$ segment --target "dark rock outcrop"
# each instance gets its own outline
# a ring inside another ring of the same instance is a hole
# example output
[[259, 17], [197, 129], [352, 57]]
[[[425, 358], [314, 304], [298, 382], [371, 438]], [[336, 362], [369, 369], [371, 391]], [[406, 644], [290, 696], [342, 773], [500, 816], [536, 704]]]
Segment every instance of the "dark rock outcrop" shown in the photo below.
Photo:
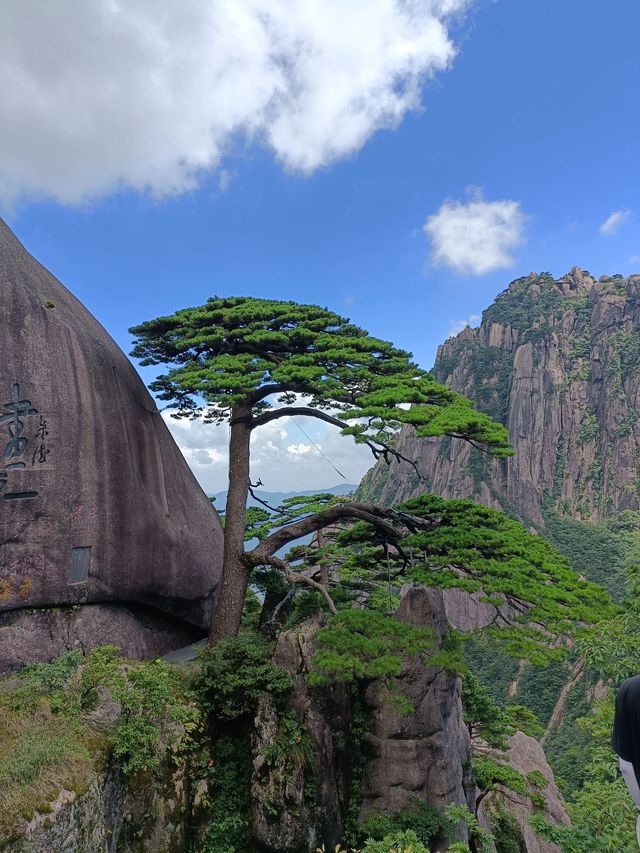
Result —
[[[355, 697], [348, 686], [310, 687], [307, 678], [316, 648], [315, 635], [321, 623], [316, 617], [280, 635], [273, 660], [296, 679], [288, 704], [309, 740], [313, 766], [292, 762], [285, 752], [276, 760], [273, 747], [280, 737], [281, 716], [270, 696], [264, 696], [256, 715], [253, 739], [254, 770], [252, 784], [252, 831], [259, 848], [274, 853], [296, 853], [325, 845], [328, 850], [343, 839], [346, 816], [359, 814], [362, 819], [373, 812], [391, 814], [405, 809], [414, 810], [421, 801], [440, 808], [455, 803], [473, 806], [475, 788], [470, 774], [471, 756], [469, 736], [462, 718], [459, 679], [438, 667], [429, 667], [417, 658], [406, 662], [400, 675], [394, 679], [395, 692], [412, 701], [414, 712], [400, 716], [388, 699], [388, 685], [375, 681], [366, 688], [359, 711], [354, 707]], [[449, 628], [442, 594], [440, 590], [406, 587], [397, 617], [411, 624], [431, 628], [438, 647]], [[458, 837], [447, 840], [468, 840], [463, 827]]]
[[[89, 312], [45, 269], [29, 255], [5, 224], [0, 221], [0, 612], [92, 604], [126, 605], [142, 604], [199, 630], [207, 626], [221, 562], [221, 528], [215, 511], [196, 482], [145, 387], [124, 354]], [[98, 642], [118, 642], [121, 623], [114, 621], [113, 630], [104, 630]], [[43, 623], [46, 637], [55, 620]], [[89, 642], [90, 633], [79, 640]]]
[[128, 657], [135, 659], [152, 658], [189, 645], [201, 632], [186, 623], [173, 620], [165, 614], [135, 605], [92, 604], [79, 607], [17, 610], [0, 613], [0, 674], [7, 674], [28, 663], [48, 661], [71, 650], [88, 653], [97, 646], [111, 642], [125, 650]]
[[[553, 773], [548, 763], [542, 746], [538, 741], [521, 732], [516, 732], [508, 741], [508, 764], [526, 778], [532, 773], [540, 774], [549, 781], [541, 792], [547, 806], [541, 811], [550, 824], [569, 825], [569, 820], [562, 796], [555, 781]], [[522, 834], [522, 839], [527, 853], [560, 853], [560, 849], [557, 845], [539, 838], [528, 823], [528, 818], [536, 813], [530, 798], [510, 791], [508, 796], [504, 796], [497, 792], [490, 793], [480, 804], [479, 817], [484, 824], [486, 820], [487, 808], [496, 807], [503, 809], [513, 816]]]
[[341, 840], [349, 801], [353, 751], [351, 740], [352, 705], [350, 688], [344, 685], [321, 688], [310, 688], [307, 678], [316, 649], [315, 635], [320, 625], [320, 618], [314, 618], [280, 635], [274, 656], [274, 663], [284, 668], [296, 680], [288, 704], [305, 733], [310, 751], [306, 763], [303, 755], [292, 761], [290, 755], [284, 754], [277, 760], [267, 760], [268, 749], [278, 740], [281, 721], [270, 696], [265, 696], [261, 702], [255, 722], [253, 742], [254, 768], [252, 783], [252, 828], [254, 837], [262, 849], [276, 853], [297, 853], [304, 850], [313, 851], [324, 843], [329, 851]]
[[[471, 747], [467, 729], [463, 721], [459, 678], [440, 667], [430, 667], [415, 659], [406, 662], [400, 675], [394, 679], [396, 691], [411, 701], [415, 710], [410, 715], [399, 715], [388, 700], [388, 690], [381, 683], [374, 683], [367, 689], [365, 700], [369, 724], [365, 737], [365, 764], [363, 776], [362, 817], [372, 812], [391, 813], [415, 807], [417, 800], [442, 807], [452, 803], [474, 806], [474, 788], [471, 776]], [[398, 613], [399, 619], [413, 625], [431, 628], [439, 646], [449, 629], [442, 591], [410, 586], [403, 596]], [[466, 840], [465, 832], [459, 839], [448, 840]]]
[[515, 280], [485, 313], [479, 329], [468, 328], [439, 347], [433, 374], [506, 425], [516, 454], [508, 460], [491, 460], [463, 442], [449, 439], [417, 439], [409, 428], [403, 430], [397, 447], [406, 457], [419, 460], [422, 482], [408, 464], [376, 465], [360, 488], [369, 497], [390, 505], [427, 491], [449, 498], [473, 498], [493, 507], [517, 514], [523, 521], [541, 524], [545, 505], [574, 518], [595, 521], [622, 510], [640, 508], [640, 275], [603, 277], [598, 282], [587, 273], [575, 267], [559, 281], [544, 273]]

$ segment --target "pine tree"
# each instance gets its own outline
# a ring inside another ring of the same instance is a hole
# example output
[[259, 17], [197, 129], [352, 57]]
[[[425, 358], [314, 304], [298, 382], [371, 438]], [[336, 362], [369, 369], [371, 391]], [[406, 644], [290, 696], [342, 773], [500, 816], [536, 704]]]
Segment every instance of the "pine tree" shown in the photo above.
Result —
[[[144, 365], [170, 365], [151, 386], [160, 398], [176, 408], [178, 416], [203, 416], [208, 422], [229, 423], [229, 486], [225, 514], [223, 570], [210, 630], [211, 644], [238, 632], [249, 578], [257, 557], [245, 553], [245, 509], [250, 486], [250, 438], [254, 429], [286, 416], [311, 416], [332, 425], [371, 449], [374, 457], [389, 461], [400, 456], [393, 446], [393, 435], [402, 424], [409, 424], [423, 437], [447, 435], [467, 441], [499, 457], [512, 454], [505, 428], [474, 409], [470, 402], [442, 385], [412, 362], [410, 354], [374, 337], [337, 314], [317, 306], [247, 297], [212, 298], [200, 307], [185, 309], [131, 328], [135, 340], [132, 354]], [[274, 556], [281, 545], [347, 518], [367, 521], [397, 540], [397, 531], [386, 512], [372, 505], [341, 501], [293, 522], [285, 533], [277, 532], [261, 542], [259, 559], [291, 576], [291, 568]]]

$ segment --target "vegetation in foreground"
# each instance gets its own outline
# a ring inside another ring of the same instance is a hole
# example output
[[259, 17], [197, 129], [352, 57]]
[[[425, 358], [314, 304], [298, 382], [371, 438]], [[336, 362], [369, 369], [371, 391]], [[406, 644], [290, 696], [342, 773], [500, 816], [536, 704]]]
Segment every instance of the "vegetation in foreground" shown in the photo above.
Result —
[[23, 668], [19, 674], [0, 681], [0, 713], [2, 720], [0, 739], [0, 844], [10, 839], [20, 818], [28, 819], [37, 811], [50, 810], [50, 802], [63, 790], [83, 794], [111, 757], [119, 763], [125, 775], [155, 769], [165, 748], [180, 750], [192, 730], [198, 726], [201, 712], [175, 670], [160, 661], [125, 663], [116, 647], [106, 646], [95, 649], [86, 659], [80, 652], [70, 652], [49, 664], [36, 664]]
[[[114, 646], [97, 647], [87, 657], [73, 651], [50, 663], [26, 667], [17, 675], [0, 681], [0, 702], [5, 723], [0, 751], [1, 808], [0, 813], [0, 847], [19, 837], [21, 821], [52, 811], [51, 804], [63, 789], [80, 796], [99, 780], [109, 763], [119, 766], [124, 777], [147, 779], [167, 760], [173, 765], [188, 762], [194, 789], [203, 780], [207, 787], [202, 799], [207, 815], [200, 853], [239, 853], [252, 850], [249, 818], [251, 770], [250, 724], [261, 696], [267, 693], [283, 708], [293, 681], [285, 671], [270, 662], [272, 645], [255, 633], [243, 633], [204, 653], [196, 667], [174, 668], [158, 660], [146, 663], [125, 661]], [[417, 853], [440, 831], [463, 820], [483, 845], [491, 838], [464, 808], [453, 806], [441, 813], [425, 804], [418, 804], [417, 811], [371, 818], [357, 835], [364, 853], [410, 848]], [[268, 762], [281, 762], [284, 768], [312, 760], [306, 736], [293, 715], [283, 713], [277, 738], [264, 749]], [[469, 848], [454, 844], [451, 852]]]
[[[266, 760], [286, 774], [313, 761], [303, 724], [288, 708], [287, 698], [293, 682], [288, 674], [270, 661], [274, 643], [256, 632], [258, 609], [253, 605], [245, 608], [245, 627], [239, 635], [205, 651], [196, 667], [174, 668], [162, 662], [125, 662], [114, 647], [98, 648], [85, 658], [74, 651], [51, 663], [31, 666], [0, 683], [0, 700], [4, 724], [0, 749], [1, 809], [0, 840], [9, 841], [21, 820], [51, 807], [47, 805], [63, 788], [82, 795], [111, 760], [119, 762], [125, 775], [153, 774], [168, 755], [173, 762], [189, 762], [190, 783], [206, 782], [204, 805], [208, 814], [203, 853], [244, 853], [250, 850], [251, 725], [261, 698], [267, 693], [280, 708], [278, 734], [265, 748]], [[608, 744], [612, 719], [612, 696], [608, 697], [581, 721], [590, 742], [586, 781], [569, 804], [573, 825], [565, 828], [547, 824], [541, 814], [530, 821], [542, 837], [558, 844], [563, 853], [624, 853], [635, 849], [635, 810], [617, 770]], [[546, 779], [523, 779], [500, 756], [506, 737], [517, 727], [537, 736], [541, 734], [534, 714], [522, 707], [500, 708], [469, 671], [463, 675], [464, 716], [473, 739], [490, 745], [497, 757], [475, 758], [475, 773], [481, 800], [489, 792], [526, 794], [543, 808]], [[454, 807], [441, 812], [421, 802], [414, 809], [394, 815], [371, 815], [361, 828], [354, 824], [345, 847], [368, 853], [427, 850], [436, 835], [462, 819], [473, 831], [473, 850], [489, 849], [489, 836], [480, 830], [472, 814]], [[580, 651], [593, 669], [618, 680], [637, 669], [640, 626], [637, 611], [630, 607], [591, 629], [584, 630], [578, 640]], [[489, 812], [498, 852], [517, 851], [521, 835], [507, 811], [494, 805]], [[362, 666], [333, 672], [356, 683], [393, 671], [389, 658], [381, 672], [364, 659]], [[315, 679], [325, 683], [329, 677], [323, 658], [321, 641]], [[403, 652], [429, 654], [427, 647], [417, 648], [415, 637], [406, 637]], [[353, 629], [364, 645], [348, 652], [359, 659], [368, 645], [366, 631]], [[105, 721], [104, 708], [116, 704], [118, 713]], [[452, 844], [449, 851], [466, 851], [465, 845]], [[346, 607], [338, 613], [358, 612]]]

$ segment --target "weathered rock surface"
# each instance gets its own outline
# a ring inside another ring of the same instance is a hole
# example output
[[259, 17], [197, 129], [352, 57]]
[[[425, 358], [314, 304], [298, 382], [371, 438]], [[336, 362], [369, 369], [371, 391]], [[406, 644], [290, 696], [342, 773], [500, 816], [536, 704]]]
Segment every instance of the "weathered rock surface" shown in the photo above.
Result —
[[462, 631], [478, 631], [495, 621], [497, 611], [506, 618], [513, 616], [506, 604], [499, 607], [482, 600], [484, 596], [482, 591], [472, 593], [456, 588], [441, 589], [442, 601], [448, 623], [452, 628]]
[[79, 795], [75, 791], [62, 790], [48, 805], [50, 810], [36, 814], [24, 823], [16, 832], [14, 839], [3, 848], [8, 853], [75, 853], [92, 850], [98, 853], [115, 853], [122, 825], [122, 808], [125, 796], [125, 788], [117, 772], [107, 772], [103, 778], [94, 780], [86, 791]]
[[189, 785], [183, 766], [177, 769], [166, 763], [152, 775], [141, 774], [127, 781], [115, 765], [109, 765], [102, 775], [96, 777], [84, 792], [62, 790], [48, 806], [47, 811], [37, 813], [17, 830], [15, 838], [2, 848], [7, 853], [186, 853], [199, 847], [192, 844], [199, 833], [201, 818], [195, 817], [189, 798]]
[[[215, 511], [193, 477], [145, 387], [124, 354], [89, 312], [26, 251], [4, 223], [0, 221], [0, 611], [69, 605], [141, 603], [192, 626], [206, 627], [218, 578], [221, 559], [221, 528]], [[117, 621], [112, 634], [101, 639], [117, 643]]]
[[[363, 776], [362, 816], [375, 812], [391, 813], [415, 806], [416, 798], [436, 806], [445, 806], [451, 803], [465, 804], [473, 808], [474, 790], [470, 776], [471, 748], [467, 729], [463, 722], [459, 679], [440, 668], [426, 666], [418, 660], [406, 661], [401, 675], [394, 679], [397, 691], [410, 699], [415, 709], [411, 715], [398, 715], [386, 698], [387, 692], [379, 682], [371, 685], [366, 692], [365, 701], [370, 725], [365, 736], [365, 751], [366, 761]], [[449, 627], [441, 591], [411, 586], [404, 594], [398, 613], [400, 619], [410, 624], [432, 628], [439, 646]]]
[[[374, 812], [391, 813], [414, 808], [420, 800], [439, 807], [454, 803], [473, 805], [474, 788], [470, 773], [471, 755], [469, 737], [462, 718], [459, 680], [439, 668], [427, 667], [418, 659], [407, 661], [401, 674], [395, 679], [395, 690], [412, 701], [415, 711], [409, 715], [398, 715], [386, 698], [389, 692], [381, 682], [373, 682], [364, 693], [362, 712], [366, 720], [363, 740], [355, 739], [353, 695], [348, 687], [310, 688], [306, 679], [316, 647], [315, 635], [321, 623], [318, 617], [280, 635], [273, 661], [287, 670], [296, 680], [288, 706], [309, 736], [313, 759], [312, 770], [300, 763], [291, 765], [284, 757], [274, 761], [272, 745], [278, 741], [281, 721], [271, 697], [263, 697], [256, 717], [253, 741], [254, 767], [252, 783], [252, 831], [259, 848], [274, 853], [297, 853], [325, 845], [329, 850], [343, 838], [343, 826], [352, 796], [361, 797], [360, 818]], [[438, 646], [449, 629], [442, 591], [407, 587], [398, 612], [399, 618], [411, 624], [432, 628]], [[352, 774], [355, 766], [362, 774], [361, 787], [352, 789]], [[460, 829], [460, 840], [466, 840], [465, 829]]]
[[545, 502], [568, 516], [595, 521], [622, 510], [640, 508], [640, 276], [595, 278], [575, 267], [566, 276], [556, 281], [545, 273], [515, 280], [485, 313], [479, 329], [468, 328], [439, 347], [434, 370], [435, 377], [467, 397], [507, 426], [516, 455], [508, 460], [491, 460], [463, 442], [449, 439], [417, 439], [409, 428], [402, 431], [398, 448], [406, 457], [419, 460], [419, 470], [425, 479], [421, 482], [407, 463], [374, 466], [361, 487], [367, 495], [389, 505], [428, 491], [449, 498], [473, 498], [496, 508], [516, 512], [523, 520], [541, 524]]
[[[551, 823], [569, 825], [569, 820], [561, 794], [555, 782], [553, 773], [546, 759], [543, 748], [538, 741], [521, 732], [516, 732], [508, 741], [508, 758], [510, 766], [525, 777], [535, 771], [542, 774], [550, 782], [541, 792], [547, 803], [545, 816]], [[498, 805], [514, 817], [521, 831], [527, 853], [560, 853], [560, 849], [557, 845], [538, 838], [526, 820], [535, 813], [530, 799], [510, 791], [508, 797], [504, 797], [497, 793], [490, 793], [481, 803], [478, 817], [483, 818], [486, 814], [487, 807]]]
[[[254, 767], [252, 782], [252, 829], [255, 840], [266, 850], [275, 853], [297, 853], [308, 850], [313, 851], [324, 843], [329, 851], [341, 840], [349, 798], [353, 745], [350, 741], [351, 691], [343, 685], [324, 688], [311, 688], [307, 682], [311, 661], [316, 649], [315, 634], [320, 626], [320, 618], [314, 618], [280, 636], [273, 660], [295, 678], [289, 706], [309, 738], [313, 767], [306, 767], [304, 761], [290, 761], [285, 754], [279, 761], [268, 761], [266, 755], [270, 746], [278, 740], [280, 720], [271, 697], [264, 696], [256, 717], [253, 741]], [[305, 778], [310, 776], [309, 785], [305, 786]]]
[[194, 628], [185, 623], [172, 620], [165, 614], [135, 605], [127, 606], [91, 604], [80, 607], [65, 607], [50, 609], [16, 610], [0, 613], [0, 675], [10, 673], [29, 663], [48, 661], [70, 650], [77, 650], [87, 653], [97, 646], [112, 643], [117, 644], [130, 659], [144, 659], [160, 656], [191, 643], [196, 637]]
[[[123, 709], [106, 688], [98, 688], [98, 705], [82, 717], [96, 738], [92, 750], [92, 769], [79, 779], [74, 779], [72, 768], [67, 771], [64, 787], [53, 787], [49, 801], [41, 802], [33, 814], [13, 814], [10, 835], [1, 835], [0, 846], [5, 853], [190, 853], [203, 850], [208, 816], [202, 799], [203, 787], [190, 780], [190, 772], [196, 775], [189, 755], [173, 753], [168, 741], [161, 740], [157, 746], [158, 763], [150, 770], [142, 770], [128, 776], [123, 773], [118, 759], [107, 754], [103, 736], [114, 728]], [[197, 768], [198, 755], [192, 760]]]

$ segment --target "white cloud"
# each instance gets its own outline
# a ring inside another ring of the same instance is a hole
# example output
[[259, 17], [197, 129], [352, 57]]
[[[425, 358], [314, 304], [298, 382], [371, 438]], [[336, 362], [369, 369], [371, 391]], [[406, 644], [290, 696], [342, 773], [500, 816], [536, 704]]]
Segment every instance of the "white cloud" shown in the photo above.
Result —
[[222, 193], [226, 192], [226, 191], [231, 184], [235, 176], [233, 172], [229, 170], [225, 169], [221, 169], [218, 173], [218, 188]]
[[297, 444], [292, 444], [287, 446], [287, 452], [291, 455], [295, 457], [300, 457], [305, 455], [309, 453], [312, 449], [312, 445], [301, 443]]
[[[338, 429], [311, 419], [295, 418], [321, 449], [322, 454], [310, 442], [298, 440], [304, 437], [294, 422], [286, 418], [269, 423], [255, 430], [251, 440], [251, 475], [253, 480], [261, 479], [264, 488], [270, 491], [290, 491], [327, 488], [343, 481], [335, 467], [352, 483], [358, 483], [373, 462], [373, 458], [368, 448], [355, 445], [351, 438], [341, 436]], [[166, 410], [163, 417], [201, 486], [208, 493], [226, 490], [228, 483], [228, 425], [212, 425], [186, 419], [175, 420]]]
[[212, 465], [217, 461], [217, 457], [216, 453], [205, 449], [195, 449], [191, 451], [191, 456], [194, 462], [199, 465]]
[[[51, 197], [63, 203], [75, 203], [126, 187], [160, 194], [179, 193], [194, 187], [202, 173], [220, 165], [226, 152], [240, 140], [265, 143], [286, 167], [308, 173], [358, 150], [377, 129], [396, 127], [408, 110], [420, 109], [420, 90], [426, 79], [448, 68], [456, 53], [448, 28], [453, 16], [460, 14], [473, 0], [245, 0], [55, 0], [4, 0], [0, 9], [0, 198], [6, 205], [23, 196]], [[221, 189], [229, 181], [222, 172]]]
[[476, 190], [470, 202], [466, 203], [448, 199], [438, 211], [427, 219], [423, 229], [432, 244], [432, 264], [448, 266], [458, 273], [463, 274], [481, 275], [496, 269], [510, 266], [514, 261], [508, 252], [523, 242], [525, 219], [519, 202], [511, 200], [484, 201], [480, 193]]
[[632, 212], [628, 209], [621, 209], [611, 213], [604, 222], [600, 225], [599, 230], [601, 234], [609, 235], [615, 233], [623, 223], [630, 219]]
[[472, 327], [477, 327], [481, 321], [481, 315], [475, 314], [471, 314], [466, 319], [460, 320], [450, 320], [449, 325], [448, 336], [451, 337], [457, 335], [465, 328], [468, 326]]

